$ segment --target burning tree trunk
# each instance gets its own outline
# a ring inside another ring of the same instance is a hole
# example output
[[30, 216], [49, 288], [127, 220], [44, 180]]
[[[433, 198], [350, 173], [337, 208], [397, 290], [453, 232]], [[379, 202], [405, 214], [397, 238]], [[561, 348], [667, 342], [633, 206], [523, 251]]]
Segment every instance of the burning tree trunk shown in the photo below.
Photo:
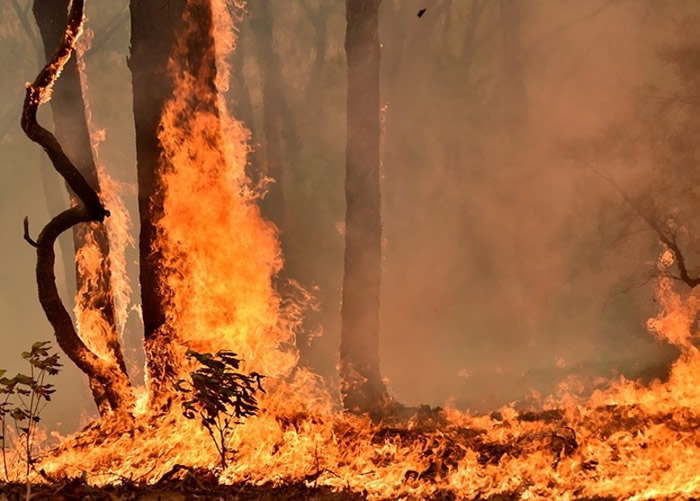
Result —
[[[147, 368], [153, 402], [157, 405], [168, 404], [164, 399], [170, 392], [170, 384], [177, 371], [177, 362], [172, 345], [178, 338], [172, 319], [174, 293], [168, 280], [182, 271], [173, 269], [171, 264], [174, 257], [165, 248], [167, 237], [157, 225], [164, 215], [163, 207], [165, 192], [163, 176], [174, 168], [164, 145], [162, 117], [168, 103], [179, 91], [176, 79], [181, 78], [193, 88], [185, 97], [188, 112], [178, 114], [180, 132], [184, 135], [191, 134], [186, 120], [195, 114], [208, 113], [218, 118], [218, 95], [215, 83], [216, 69], [211, 5], [208, 0], [179, 0], [151, 2], [132, 0], [131, 7], [132, 30], [130, 68], [132, 73], [137, 154], [140, 222], [140, 274]], [[212, 126], [207, 132], [211, 141], [220, 140], [221, 128]], [[196, 164], [187, 166], [196, 170]]]
[[171, 378], [174, 374], [171, 357], [165, 352], [170, 334], [166, 321], [166, 310], [171, 293], [161, 277], [165, 267], [163, 251], [159, 244], [156, 223], [163, 215], [161, 178], [165, 165], [161, 160], [163, 150], [159, 137], [161, 115], [167, 101], [173, 94], [173, 83], [168, 73], [168, 62], [173, 52], [186, 4], [186, 0], [172, 0], [150, 1], [132, 0], [130, 4], [131, 22], [131, 54], [129, 65], [132, 75], [134, 117], [135, 121], [140, 225], [139, 247], [140, 281], [147, 369], [148, 376], [153, 382], [151, 388], [156, 394], [162, 382]]
[[63, 32], [58, 49], [32, 84], [28, 85], [24, 104], [21, 124], [26, 136], [43, 147], [55, 168], [64, 179], [76, 197], [74, 206], [55, 216], [45, 227], [35, 242], [29, 236], [28, 223], [25, 218], [25, 239], [37, 248], [37, 260], [36, 275], [40, 302], [54, 330], [59, 345], [74, 363], [90, 378], [93, 391], [97, 398], [103, 393], [106, 403], [100, 406], [102, 411], [108, 408], [119, 414], [129, 414], [133, 401], [126, 372], [117, 364], [111, 364], [91, 351], [78, 335], [71, 319], [58, 294], [54, 272], [55, 259], [54, 244], [59, 235], [81, 223], [95, 222], [100, 224], [108, 214], [95, 190], [70, 160], [53, 134], [38, 124], [36, 117], [39, 105], [49, 99], [56, 80], [68, 61], [82, 29], [84, 0], [73, 0], [68, 19], [68, 23]]
[[343, 402], [346, 409], [362, 412], [377, 412], [386, 403], [388, 395], [379, 370], [379, 306], [382, 234], [380, 192], [380, 125], [379, 70], [380, 48], [378, 32], [378, 8], [381, 0], [346, 0], [347, 28], [345, 42], [347, 61], [347, 139], [346, 162], [346, 228], [345, 271], [342, 291], [340, 365]]
[[[119, 343], [109, 265], [109, 241], [105, 224], [86, 223], [73, 226], [73, 238], [76, 257], [82, 252], [93, 252], [98, 263], [90, 269], [82, 263], [80, 257], [76, 258], [76, 283], [78, 312], [90, 313], [94, 321], [82, 323], [85, 328], [95, 327], [103, 337], [105, 346], [118, 365], [120, 370], [126, 374], [126, 368]], [[66, 62], [59, 80], [54, 84], [51, 103], [57, 140], [63, 147], [66, 155], [95, 192], [100, 193], [99, 177], [93, 156], [89, 129], [85, 114], [85, 104], [83, 100], [78, 64], [75, 57]], [[50, 60], [57, 45], [63, 37], [69, 0], [35, 0], [33, 8], [34, 15], [42, 37], [46, 59]], [[90, 386], [96, 403], [101, 414], [111, 410], [103, 388], [94, 378], [90, 378]], [[75, 192], [67, 185], [72, 206], [76, 206], [81, 202]]]

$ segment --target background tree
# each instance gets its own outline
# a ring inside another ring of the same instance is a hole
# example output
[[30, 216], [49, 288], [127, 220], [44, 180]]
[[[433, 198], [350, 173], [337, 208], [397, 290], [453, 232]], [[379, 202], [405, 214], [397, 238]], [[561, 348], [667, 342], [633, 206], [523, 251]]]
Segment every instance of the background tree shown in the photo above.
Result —
[[379, 306], [382, 252], [382, 239], [380, 173], [380, 103], [379, 80], [380, 49], [379, 34], [379, 0], [346, 0], [347, 26], [345, 44], [347, 59], [347, 134], [345, 196], [346, 200], [344, 276], [342, 293], [340, 362], [341, 388], [345, 408], [354, 411], [379, 411], [389, 397], [381, 376], [379, 364]]

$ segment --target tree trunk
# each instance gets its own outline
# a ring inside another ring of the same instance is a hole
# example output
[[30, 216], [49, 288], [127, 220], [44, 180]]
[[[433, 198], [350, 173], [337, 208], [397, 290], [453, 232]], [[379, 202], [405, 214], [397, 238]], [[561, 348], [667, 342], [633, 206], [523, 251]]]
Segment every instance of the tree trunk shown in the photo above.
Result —
[[[95, 310], [99, 316], [106, 347], [126, 377], [126, 367], [119, 343], [118, 333], [116, 324], [109, 263], [109, 241], [105, 225], [98, 223], [82, 223], [72, 227], [75, 253], [94, 242], [100, 263], [94, 274], [89, 274], [76, 263], [77, 308], [82, 311]], [[65, 153], [92, 189], [99, 195], [100, 189], [97, 169], [94, 161], [88, 124], [86, 118], [77, 59], [74, 55], [65, 65], [61, 77], [54, 86], [51, 103], [55, 128], [55, 134]], [[33, 11], [42, 38], [46, 60], [50, 60], [64, 33], [69, 0], [34, 0]], [[92, 376], [89, 383], [101, 414], [111, 410], [103, 387]], [[75, 193], [67, 186], [72, 206], [81, 204]]]
[[345, 269], [342, 294], [340, 364], [342, 398], [346, 409], [356, 412], [380, 413], [389, 398], [379, 370], [379, 305], [382, 247], [381, 203], [380, 198], [380, 122], [379, 70], [380, 50], [378, 30], [378, 8], [381, 0], [346, 0], [347, 28], [345, 42], [347, 62], [347, 135], [345, 192], [346, 196], [345, 258], [344, 263]]
[[131, 26], [131, 53], [129, 65], [132, 75], [134, 117], [135, 121], [138, 189], [138, 201], [140, 221], [139, 249], [140, 279], [147, 372], [156, 401], [159, 387], [175, 373], [169, 356], [155, 357], [154, 353], [159, 352], [166, 347], [170, 336], [166, 323], [166, 311], [170, 292], [161, 278], [165, 266], [163, 253], [157, 237], [156, 223], [162, 216], [162, 204], [163, 200], [160, 180], [164, 167], [161, 158], [163, 151], [158, 135], [162, 111], [167, 101], [173, 94], [173, 83], [168, 73], [168, 61], [174, 49], [186, 4], [186, 0], [158, 0], [152, 1], [130, 0]]
[[[39, 173], [49, 214], [56, 214], [65, 207], [65, 199], [56, 184], [56, 178], [52, 173], [44, 153], [40, 152]], [[57, 241], [61, 251], [63, 273], [65, 282], [64, 299], [71, 307], [68, 309], [72, 310], [76, 293], [75, 285], [72, 280], [75, 275], [74, 253], [73, 248], [68, 238], [61, 238]], [[20, 24], [24, 27], [27, 37], [31, 41], [37, 57], [37, 67], [44, 66], [48, 56], [45, 56], [43, 44], [37, 38], [29, 21], [28, 14], [16, 0], [12, 4]], [[0, 123], [0, 142], [8, 131], [16, 126], [16, 111], [15, 106], [22, 96], [18, 93], [16, 101], [14, 97], [10, 100], [11, 104]]]
[[[218, 98], [215, 82], [217, 71], [213, 48], [213, 18], [209, 0], [130, 0], [132, 30], [130, 67], [132, 74], [136, 136], [139, 208], [141, 229], [139, 246], [140, 256], [140, 278], [143, 313], [147, 371], [153, 406], [169, 405], [163, 398], [170, 393], [170, 385], [176, 374], [176, 362], [169, 345], [177, 339], [177, 334], [167, 322], [167, 312], [171, 311], [173, 291], [168, 288], [167, 276], [176, 271], [168, 268], [168, 257], [158, 233], [158, 222], [163, 215], [164, 195], [162, 177], [170, 168], [159, 134], [161, 130], [161, 116], [167, 103], [174, 96], [175, 82], [169, 70], [169, 59], [174, 58], [176, 67], [193, 78], [198, 92], [187, 97], [187, 103], [192, 112], [208, 111], [218, 116]], [[221, 134], [221, 130], [214, 130], [211, 135]], [[205, 88], [212, 92], [200, 92]]]

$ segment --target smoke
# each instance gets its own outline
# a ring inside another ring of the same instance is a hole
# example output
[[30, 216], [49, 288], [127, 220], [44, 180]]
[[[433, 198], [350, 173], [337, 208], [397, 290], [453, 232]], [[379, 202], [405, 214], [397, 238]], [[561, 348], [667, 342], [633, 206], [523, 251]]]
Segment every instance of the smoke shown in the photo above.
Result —
[[[658, 377], [675, 352], [646, 332], [645, 320], [654, 314], [652, 273], [659, 249], [655, 236], [598, 172], [603, 172], [640, 196], [650, 189], [647, 175], [656, 168], [650, 147], [634, 147], [635, 154], [611, 156], [609, 144], [633, 131], [650, 131], [652, 121], [639, 118], [646, 87], [654, 85], [666, 96], [678, 87], [678, 77], [659, 51], [680, 44], [678, 22], [700, 13], [696, 2], [675, 2], [673, 10], [656, 1], [491, 1], [477, 12], [473, 2], [384, 0], [381, 8], [383, 136], [383, 209], [385, 246], [381, 320], [381, 369], [397, 399], [408, 404], [442, 405], [450, 398], [460, 406], [483, 411], [530, 394], [531, 389], [547, 393], [568, 375]], [[309, 288], [318, 287], [319, 313], [308, 312], [307, 331], [325, 333], [301, 344], [303, 360], [334, 384], [339, 338], [343, 248], [345, 115], [344, 7], [342, 2], [270, 0], [275, 51], [278, 55], [286, 107], [280, 111], [287, 208], [283, 233], [287, 274]], [[19, 354], [34, 340], [53, 338], [37, 299], [33, 277], [34, 253], [21, 238], [21, 220], [26, 214], [37, 229], [50, 217], [42, 182], [54, 191], [61, 182], [18, 128], [23, 86], [38, 71], [37, 52], [9, 4], [0, 6], [0, 92], [0, 158], [4, 159], [0, 175], [0, 310], [3, 344], [0, 367], [21, 370]], [[100, 49], [86, 59], [94, 124], [108, 133], [99, 153], [110, 176], [133, 187], [136, 177], [130, 74], [127, 65], [129, 22], [121, 23], [102, 44], [100, 33], [121, 7], [105, 0], [88, 2], [88, 24]], [[250, 100], [249, 116], [239, 116], [252, 131], [253, 162], [264, 157], [262, 82], [254, 31], [247, 19], [241, 24], [240, 49], [229, 96], [238, 105]], [[65, 358], [66, 366], [57, 383], [56, 401], [47, 408], [47, 422], [77, 423], [76, 409], [93, 406], [80, 376]], [[127, 344], [133, 372], [141, 365], [140, 324], [133, 314], [127, 322]], [[132, 283], [137, 284], [136, 255], [126, 256]], [[134, 221], [138, 221], [134, 192], [125, 199]], [[59, 287], [70, 288], [58, 270]], [[39, 118], [50, 124], [50, 113]]]

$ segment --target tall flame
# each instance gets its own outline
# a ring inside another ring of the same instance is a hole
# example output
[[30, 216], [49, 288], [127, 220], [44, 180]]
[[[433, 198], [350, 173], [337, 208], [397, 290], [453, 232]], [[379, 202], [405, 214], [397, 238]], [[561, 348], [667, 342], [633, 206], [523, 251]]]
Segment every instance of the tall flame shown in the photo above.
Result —
[[[87, 29], [77, 42], [75, 51], [82, 98], [85, 108], [85, 118], [90, 137], [91, 154], [96, 170], [100, 196], [111, 215], [105, 222], [108, 241], [108, 259], [104, 259], [104, 250], [96, 239], [96, 232], [101, 226], [97, 223], [84, 224], [75, 228], [81, 235], [82, 246], [75, 253], [77, 272], [81, 279], [80, 287], [76, 292], [75, 312], [78, 331], [82, 339], [93, 352], [105, 360], [115, 363], [115, 350], [120, 349], [115, 343], [123, 333], [130, 302], [131, 287], [126, 268], [126, 248], [135, 246], [131, 233], [131, 219], [120, 195], [124, 187], [110, 177], [100, 159], [99, 146], [105, 138], [105, 131], [96, 128], [93, 121], [89, 97], [84, 55], [90, 48], [93, 37], [92, 30]], [[113, 314], [113, 323], [102, 313], [108, 301]], [[103, 282], [109, 280], [108, 285]]]
[[[176, 49], [180, 54], [171, 60], [170, 73], [175, 76], [175, 96], [166, 106], [161, 120], [162, 130], [159, 137], [164, 149], [164, 160], [167, 166], [163, 179], [164, 192], [163, 217], [158, 223], [160, 245], [167, 260], [167, 282], [173, 296], [168, 313], [168, 324], [176, 333], [180, 347], [204, 351], [215, 351], [225, 348], [236, 350], [251, 368], [273, 377], [286, 376], [296, 363], [293, 332], [288, 326], [289, 317], [280, 308], [280, 299], [272, 286], [272, 278], [283, 266], [274, 226], [262, 218], [245, 176], [248, 130], [226, 113], [224, 100], [216, 90], [227, 87], [227, 71], [221, 70], [216, 73], [216, 88], [210, 86], [209, 76], [193, 75], [178, 62], [187, 59], [187, 34], [181, 37]], [[225, 57], [220, 47], [233, 47], [233, 31], [220, 29], [231, 24], [223, 2], [215, 1], [213, 5], [218, 32], [216, 36], [216, 52], [202, 54], [202, 58], [217, 62], [217, 71]], [[186, 30], [199, 29], [188, 11], [185, 16]], [[191, 96], [197, 96], [198, 106], [192, 111]]]

